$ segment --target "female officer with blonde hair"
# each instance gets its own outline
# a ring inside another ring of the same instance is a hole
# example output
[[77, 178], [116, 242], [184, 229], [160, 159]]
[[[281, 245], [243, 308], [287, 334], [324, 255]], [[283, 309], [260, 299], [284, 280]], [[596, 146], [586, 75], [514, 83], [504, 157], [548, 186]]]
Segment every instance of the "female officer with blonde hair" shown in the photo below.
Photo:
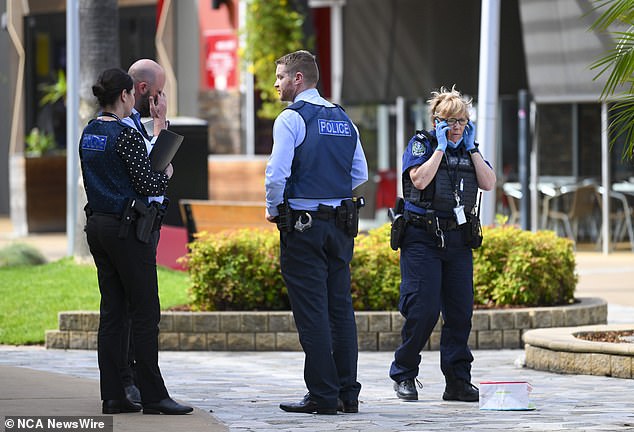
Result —
[[475, 126], [469, 118], [470, 100], [464, 98], [453, 86], [451, 90], [441, 87], [428, 102], [434, 130], [416, 132], [404, 152], [402, 178], [405, 204], [403, 216], [406, 222], [404, 234], [400, 246], [401, 279], [399, 309], [405, 320], [402, 330], [402, 344], [396, 349], [390, 372], [397, 396], [404, 400], [418, 400], [416, 385], [422, 349], [428, 341], [441, 312], [443, 320], [440, 345], [440, 363], [447, 384], [442, 399], [474, 402], [479, 400], [478, 389], [471, 384], [471, 365], [473, 358], [468, 345], [473, 307], [473, 271], [472, 248], [478, 247], [481, 239], [476, 208], [477, 189], [490, 190], [495, 187], [496, 179], [495, 172], [483, 158], [475, 141]]

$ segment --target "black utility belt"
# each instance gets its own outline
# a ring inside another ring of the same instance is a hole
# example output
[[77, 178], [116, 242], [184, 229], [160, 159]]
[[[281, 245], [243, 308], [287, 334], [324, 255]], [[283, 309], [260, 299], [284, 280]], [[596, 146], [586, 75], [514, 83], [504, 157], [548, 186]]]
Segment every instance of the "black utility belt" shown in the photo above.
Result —
[[312, 210], [291, 210], [293, 217], [295, 220], [305, 214], [310, 214], [314, 218], [325, 220], [335, 220], [337, 216], [337, 211], [341, 206], [336, 208], [329, 206], [323, 205], [319, 205], [318, 210], [310, 211]]
[[359, 210], [364, 204], [363, 196], [358, 198], [348, 199], [342, 200], [340, 206], [334, 207], [320, 204], [317, 210], [301, 210], [291, 209], [286, 200], [277, 206], [279, 214], [276, 220], [278, 228], [281, 232], [292, 232], [293, 230], [302, 232], [312, 227], [312, 219], [318, 219], [326, 221], [334, 221], [336, 225], [349, 235], [355, 238], [358, 232], [358, 216]]
[[121, 220], [121, 216], [120, 214], [101, 212], [90, 212], [90, 214], [86, 216], [88, 217], [93, 216], [107, 217], [112, 218], [117, 220]]
[[406, 221], [413, 226], [426, 229], [428, 231], [433, 232], [438, 228], [444, 231], [460, 230], [461, 228], [453, 218], [441, 218], [432, 213], [422, 215], [407, 211], [406, 211], [404, 216]]
[[123, 239], [127, 237], [131, 226], [134, 225], [134, 231], [138, 240], [144, 243], [149, 243], [152, 238], [151, 234], [156, 231], [160, 230], [167, 206], [157, 202], [153, 202], [148, 205], [136, 199], [130, 198], [126, 202], [123, 212], [121, 214], [102, 212], [94, 212], [87, 204], [84, 208], [87, 218], [94, 216], [100, 216], [113, 218], [119, 221], [120, 227], [118, 237]]

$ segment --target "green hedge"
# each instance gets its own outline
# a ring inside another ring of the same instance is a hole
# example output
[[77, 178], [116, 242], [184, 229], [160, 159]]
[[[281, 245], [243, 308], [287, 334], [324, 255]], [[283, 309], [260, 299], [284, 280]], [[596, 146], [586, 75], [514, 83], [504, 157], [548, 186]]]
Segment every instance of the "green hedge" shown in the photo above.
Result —
[[245, 229], [234, 231], [226, 231], [214, 234], [203, 234], [190, 244], [190, 251], [186, 259], [191, 281], [192, 309], [204, 311], [225, 310], [289, 310], [290, 306], [286, 290], [279, 268], [279, 234], [275, 231], [252, 229]]
[[474, 252], [474, 287], [476, 304], [493, 306], [500, 305], [545, 306], [566, 304], [574, 301], [574, 293], [578, 278], [575, 272], [576, 264], [572, 240], [558, 237], [553, 231], [539, 231], [535, 233], [522, 230], [514, 226], [503, 226], [492, 228], [485, 227], [483, 245]]
[[[547, 306], [571, 303], [574, 299], [574, 291], [577, 281], [572, 241], [557, 237], [553, 231], [529, 232], [510, 226], [485, 228], [483, 247], [474, 251], [474, 273], [475, 303], [490, 306]], [[290, 306], [279, 268], [279, 234], [275, 231], [245, 229], [214, 234], [203, 234], [190, 244], [191, 250], [186, 259], [192, 283], [191, 292], [193, 310], [288, 310]], [[355, 310], [397, 310], [400, 278], [399, 253], [392, 251], [389, 246], [390, 225], [386, 224], [356, 238], [354, 255], [351, 265], [351, 282], [352, 296]]]

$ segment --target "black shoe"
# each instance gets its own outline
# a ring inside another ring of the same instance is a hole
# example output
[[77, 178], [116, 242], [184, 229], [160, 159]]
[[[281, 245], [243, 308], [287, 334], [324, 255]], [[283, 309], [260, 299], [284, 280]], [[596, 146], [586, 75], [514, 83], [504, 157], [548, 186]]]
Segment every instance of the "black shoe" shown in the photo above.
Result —
[[358, 407], [359, 403], [358, 400], [346, 400], [338, 399], [338, 403], [337, 410], [338, 411], [345, 413], [358, 413]]
[[442, 397], [443, 400], [450, 401], [477, 402], [479, 401], [479, 389], [466, 380], [456, 379], [448, 379], [446, 382], [446, 387]]
[[188, 406], [182, 405], [178, 403], [172, 399], [168, 397], [158, 402], [151, 403], [147, 403], [143, 404], [143, 414], [156, 414], [177, 415], [181, 415], [191, 413], [193, 410], [193, 408]]
[[287, 412], [302, 413], [313, 413], [320, 414], [333, 415], [337, 414], [337, 408], [327, 408], [318, 406], [317, 402], [311, 397], [310, 393], [307, 393], [301, 401], [297, 403], [282, 403], [279, 405], [280, 409]]
[[418, 400], [418, 393], [416, 389], [416, 381], [421, 389], [422, 388], [422, 384], [413, 378], [409, 378], [399, 382], [394, 382], [394, 389], [398, 398], [407, 401], [414, 401]]
[[142, 407], [140, 404], [137, 404], [127, 399], [121, 400], [103, 400], [102, 407], [102, 414], [109, 414], [128, 413], [137, 412], [141, 411]]
[[127, 398], [128, 399], [132, 402], [137, 404], [141, 404], [141, 395], [139, 390], [137, 386], [133, 384], [132, 385], [126, 386], [124, 389], [125, 394]]

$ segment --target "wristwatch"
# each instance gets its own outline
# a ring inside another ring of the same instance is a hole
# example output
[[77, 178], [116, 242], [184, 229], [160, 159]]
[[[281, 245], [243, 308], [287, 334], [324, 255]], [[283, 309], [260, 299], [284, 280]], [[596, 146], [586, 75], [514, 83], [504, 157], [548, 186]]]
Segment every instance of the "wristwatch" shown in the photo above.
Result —
[[470, 150], [467, 151], [471, 154], [474, 154], [479, 152], [478, 148], [476, 148], [478, 147], [474, 148]]

